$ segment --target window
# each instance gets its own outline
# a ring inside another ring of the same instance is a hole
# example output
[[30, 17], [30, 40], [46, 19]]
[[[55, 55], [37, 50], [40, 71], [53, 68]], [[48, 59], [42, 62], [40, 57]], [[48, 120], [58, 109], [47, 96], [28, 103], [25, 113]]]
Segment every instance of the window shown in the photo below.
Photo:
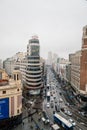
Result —
[[14, 73], [14, 80], [16, 80], [16, 75]]
[[3, 91], [3, 94], [6, 94], [6, 91]]
[[19, 113], [19, 109], [18, 108], [17, 113]]
[[0, 71], [0, 79], [2, 79], [2, 73]]
[[19, 88], [16, 90], [19, 91]]
[[17, 73], [17, 80], [19, 80], [19, 77]]

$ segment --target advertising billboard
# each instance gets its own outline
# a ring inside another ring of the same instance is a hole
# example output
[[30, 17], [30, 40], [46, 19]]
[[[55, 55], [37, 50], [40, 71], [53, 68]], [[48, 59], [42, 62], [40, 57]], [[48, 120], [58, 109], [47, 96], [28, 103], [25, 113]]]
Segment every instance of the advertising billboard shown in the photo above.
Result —
[[9, 98], [2, 98], [4, 99], [0, 99], [0, 120], [3, 119], [10, 117], [9, 116]]

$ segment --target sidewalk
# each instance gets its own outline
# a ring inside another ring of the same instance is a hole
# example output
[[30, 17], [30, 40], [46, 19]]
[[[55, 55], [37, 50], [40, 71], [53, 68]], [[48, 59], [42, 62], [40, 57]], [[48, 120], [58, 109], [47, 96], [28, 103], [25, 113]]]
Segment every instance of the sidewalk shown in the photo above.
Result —
[[[44, 124], [44, 122], [41, 119], [43, 117], [43, 115], [39, 115], [37, 112], [35, 115], [33, 115], [34, 122], [39, 126], [40, 130], [49, 130], [50, 129], [50, 125], [49, 124]], [[40, 119], [40, 120], [39, 119]]]
[[[40, 108], [38, 113], [35, 113], [36, 112], [36, 109], [31, 109], [31, 113], [29, 113], [28, 114], [28, 110], [25, 106], [23, 109], [23, 115], [22, 116], [23, 122], [14, 128], [11, 129], [14, 130], [49, 130], [50, 128], [49, 124], [47, 125], [44, 124], [42, 120], [39, 119], [42, 117], [43, 117], [42, 112], [42, 111]], [[41, 103], [38, 104], [43, 107], [43, 104]], [[27, 115], [31, 115], [29, 114], [33, 113], [35, 114], [33, 114], [30, 116]], [[37, 104], [36, 105], [37, 107]]]

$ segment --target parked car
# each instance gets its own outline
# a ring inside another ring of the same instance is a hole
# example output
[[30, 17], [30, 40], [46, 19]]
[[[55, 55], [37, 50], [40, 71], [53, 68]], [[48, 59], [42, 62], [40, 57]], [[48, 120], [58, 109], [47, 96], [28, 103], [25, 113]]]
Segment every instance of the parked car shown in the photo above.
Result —
[[60, 112], [60, 106], [56, 105], [55, 106], [55, 110], [58, 112]]
[[68, 121], [74, 126], [76, 126], [76, 124], [74, 120], [70, 118]]
[[41, 118], [44, 123], [44, 124], [48, 124], [49, 123], [49, 119], [47, 119], [44, 117]]
[[46, 105], [48, 109], [50, 106], [50, 104], [48, 103]]
[[68, 109], [67, 111], [65, 108], [64, 113], [70, 116], [72, 116], [72, 114]]
[[62, 97], [61, 99], [60, 97], [59, 102], [63, 102]]
[[61, 111], [64, 112], [66, 111], [66, 107], [64, 105], [62, 108], [61, 106]]

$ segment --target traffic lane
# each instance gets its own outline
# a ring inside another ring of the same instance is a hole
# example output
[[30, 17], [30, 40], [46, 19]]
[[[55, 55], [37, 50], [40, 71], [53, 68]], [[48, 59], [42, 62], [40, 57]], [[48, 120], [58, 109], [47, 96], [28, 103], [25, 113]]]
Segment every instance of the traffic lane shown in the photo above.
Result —
[[61, 111], [60, 115], [66, 119], [68, 119], [66, 120], [72, 119], [76, 122], [76, 126], [73, 128], [76, 130], [78, 130], [78, 128], [82, 130], [87, 130], [87, 127], [83, 126], [84, 125], [79, 124], [79, 122], [73, 118], [73, 116], [66, 115], [65, 113]]
[[[43, 103], [43, 110], [46, 111], [47, 115], [50, 117], [48, 118], [52, 120], [53, 109], [55, 108], [51, 108], [51, 106], [50, 105], [48, 109], [47, 106], [47, 99], [45, 99]], [[49, 101], [49, 105], [50, 103], [52, 101]]]
[[[62, 89], [61, 88], [59, 83], [58, 85], [55, 82], [53, 82], [54, 85], [53, 85], [55, 89], [58, 88], [58, 94], [57, 95], [58, 95], [58, 98], [60, 98], [59, 92], [61, 92]], [[65, 98], [63, 97], [63, 95], [60, 96], [63, 98], [64, 101], [64, 103], [61, 104], [65, 105], [65, 103], [67, 103], [66, 100], [64, 100]], [[58, 87], [55, 87], [57, 85]], [[55, 85], [55, 86], [54, 85]], [[56, 90], [55, 90], [56, 91]], [[63, 91], [62, 91], [63, 92]]]
[[[27, 117], [24, 121], [23, 119], [23, 123], [20, 124], [16, 127], [11, 129], [14, 130], [32, 130], [31, 126], [35, 127], [35, 123], [32, 121], [31, 123]], [[34, 128], [33, 130], [35, 130]]]
[[48, 130], [50, 128], [49, 124], [44, 124], [44, 122], [42, 120], [43, 114], [39, 115], [39, 113], [38, 113], [34, 115], [33, 116], [33, 120], [34, 120], [36, 125], [38, 125], [40, 129], [44, 129], [45, 127], [45, 130]]
[[[67, 106], [67, 109], [69, 109], [73, 114], [72, 113], [74, 119], [76, 120], [76, 118], [78, 117], [78, 119], [82, 120], [83, 117], [82, 117], [78, 114], [78, 111], [76, 106], [71, 106], [71, 105]], [[83, 121], [82, 122], [86, 123], [87, 122], [87, 120], [85, 122]], [[68, 102], [65, 99], [66, 103]], [[85, 125], [85, 124], [82, 124]], [[84, 129], [85, 129], [85, 126]], [[79, 125], [81, 125], [79, 124]], [[78, 122], [79, 123], [79, 122]], [[87, 127], [87, 126], [86, 127]]]
[[45, 106], [45, 108], [47, 116], [48, 116], [50, 121], [53, 122], [53, 117], [52, 114], [53, 116], [53, 112], [54, 108], [49, 107], [49, 108], [46, 107], [46, 103]]
[[[77, 124], [77, 126], [75, 126], [81, 128], [82, 130], [86, 130], [87, 128], [84, 126], [83, 126], [76, 120], [75, 119], [74, 116], [75, 115], [77, 114], [73, 113], [72, 116], [73, 121], [74, 119]], [[67, 106], [66, 105], [67, 110], [71, 111], [72, 112], [70, 108]], [[71, 118], [69, 117], [71, 116], [65, 116], [68, 117], [67, 119]], [[61, 96], [62, 96], [62, 95], [61, 94]], [[64, 104], [63, 103], [63, 105], [64, 105]], [[72, 108], [72, 110], [73, 110], [73, 109]], [[78, 118], [78, 115], [77, 116]], [[83, 123], [83, 125], [84, 125], [84, 124]], [[78, 128], [76, 128], [76, 129], [77, 129]]]

